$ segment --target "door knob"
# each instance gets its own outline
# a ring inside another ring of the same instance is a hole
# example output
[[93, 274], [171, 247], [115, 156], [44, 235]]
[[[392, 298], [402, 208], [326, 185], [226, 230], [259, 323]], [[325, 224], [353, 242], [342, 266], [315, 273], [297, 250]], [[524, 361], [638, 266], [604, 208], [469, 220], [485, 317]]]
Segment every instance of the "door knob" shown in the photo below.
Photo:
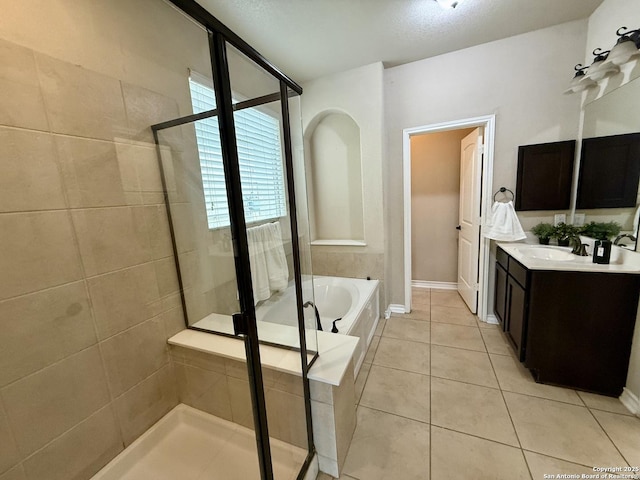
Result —
[[455, 227], [457, 230], [461, 230], [461, 226], [459, 225]]

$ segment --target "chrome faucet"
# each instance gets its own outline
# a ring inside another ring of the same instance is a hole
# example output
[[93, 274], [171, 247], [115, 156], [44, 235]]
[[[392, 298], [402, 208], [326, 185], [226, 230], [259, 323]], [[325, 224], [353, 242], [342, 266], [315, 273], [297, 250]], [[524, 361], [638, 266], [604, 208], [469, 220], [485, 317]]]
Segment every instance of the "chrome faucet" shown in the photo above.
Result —
[[617, 236], [613, 243], [615, 244], [613, 245], [619, 245], [619, 243], [624, 237], [628, 237], [631, 241], [635, 241], [637, 240], [636, 237], [630, 234], [622, 234]]

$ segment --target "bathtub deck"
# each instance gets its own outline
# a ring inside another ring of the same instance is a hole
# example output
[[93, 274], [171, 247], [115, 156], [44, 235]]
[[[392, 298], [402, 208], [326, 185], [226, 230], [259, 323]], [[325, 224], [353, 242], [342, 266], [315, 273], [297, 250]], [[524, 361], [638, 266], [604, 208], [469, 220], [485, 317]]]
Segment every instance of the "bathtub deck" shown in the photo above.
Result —
[[[93, 477], [92, 480], [240, 480], [260, 478], [254, 431], [181, 404], [173, 410]], [[306, 451], [278, 440], [271, 438], [272, 459], [275, 478], [279, 480], [295, 480], [306, 457]]]

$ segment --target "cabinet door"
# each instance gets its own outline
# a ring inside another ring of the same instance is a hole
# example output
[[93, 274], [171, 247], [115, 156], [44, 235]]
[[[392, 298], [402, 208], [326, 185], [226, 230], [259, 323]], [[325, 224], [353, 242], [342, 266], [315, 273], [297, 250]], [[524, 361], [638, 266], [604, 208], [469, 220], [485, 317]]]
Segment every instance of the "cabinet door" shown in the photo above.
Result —
[[524, 338], [526, 326], [526, 292], [510, 275], [507, 280], [507, 291], [506, 314], [508, 319], [506, 331], [515, 349], [520, 361], [524, 360], [525, 353], [524, 348]]
[[575, 140], [535, 145], [520, 146], [518, 153], [518, 162], [515, 209], [519, 211], [542, 210], [557, 210], [568, 209], [570, 205], [571, 186], [575, 151]]
[[582, 149], [579, 180], [578, 184], [577, 209], [635, 207], [640, 176], [640, 133], [628, 134], [584, 139], [582, 143]]
[[504, 332], [507, 328], [506, 306], [507, 294], [507, 272], [500, 264], [496, 262], [495, 267], [495, 276], [494, 299], [494, 312]]

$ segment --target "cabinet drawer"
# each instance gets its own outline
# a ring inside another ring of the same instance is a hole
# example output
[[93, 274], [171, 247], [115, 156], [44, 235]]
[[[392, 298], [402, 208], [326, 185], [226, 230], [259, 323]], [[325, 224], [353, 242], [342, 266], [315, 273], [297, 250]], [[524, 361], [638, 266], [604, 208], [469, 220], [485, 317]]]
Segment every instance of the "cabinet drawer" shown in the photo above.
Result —
[[497, 250], [496, 255], [496, 259], [497, 263], [501, 265], [505, 270], [508, 268], [508, 260], [509, 256], [508, 255], [505, 251], [498, 247]]
[[526, 288], [527, 284], [526, 280], [527, 280], [527, 269], [511, 257], [509, 257], [509, 262], [508, 271], [509, 275], [513, 277], [520, 285]]

